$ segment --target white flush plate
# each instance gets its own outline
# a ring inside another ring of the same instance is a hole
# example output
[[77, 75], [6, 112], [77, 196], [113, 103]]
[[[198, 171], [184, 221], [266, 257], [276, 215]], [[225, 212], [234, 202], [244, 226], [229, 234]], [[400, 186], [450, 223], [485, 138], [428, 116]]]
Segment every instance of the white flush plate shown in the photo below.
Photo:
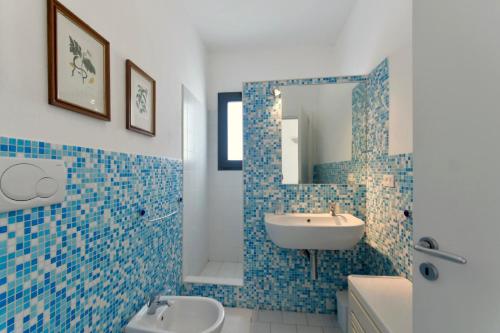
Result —
[[59, 160], [39, 159], [7, 158], [0, 158], [0, 212], [5, 212], [22, 209], [44, 206], [62, 202], [66, 193], [66, 183], [67, 171], [63, 161]]

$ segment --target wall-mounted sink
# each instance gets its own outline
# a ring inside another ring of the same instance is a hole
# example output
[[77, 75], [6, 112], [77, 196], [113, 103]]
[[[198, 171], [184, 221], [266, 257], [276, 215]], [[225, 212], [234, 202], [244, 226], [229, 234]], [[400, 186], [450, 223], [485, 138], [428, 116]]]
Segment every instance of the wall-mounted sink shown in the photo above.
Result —
[[341, 250], [353, 248], [361, 239], [364, 233], [365, 223], [361, 220], [350, 214], [339, 214], [335, 216], [328, 214], [312, 214], [296, 213], [283, 215], [269, 214], [265, 214], [265, 223], [267, 232], [272, 241], [277, 245], [284, 248], [295, 249], [334, 250]]

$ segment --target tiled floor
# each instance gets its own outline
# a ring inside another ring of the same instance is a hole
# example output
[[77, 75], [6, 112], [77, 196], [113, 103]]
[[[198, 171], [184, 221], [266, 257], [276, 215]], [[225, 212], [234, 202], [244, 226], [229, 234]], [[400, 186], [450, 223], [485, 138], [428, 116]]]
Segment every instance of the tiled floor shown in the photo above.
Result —
[[184, 282], [191, 283], [212, 283], [230, 285], [234, 285], [241, 286], [243, 283], [243, 264], [234, 262], [223, 262], [209, 261], [205, 267], [199, 275], [195, 276], [187, 276], [184, 280]]
[[276, 311], [253, 310], [236, 308], [225, 308], [226, 318], [222, 333], [342, 333], [333, 315], [308, 314]]

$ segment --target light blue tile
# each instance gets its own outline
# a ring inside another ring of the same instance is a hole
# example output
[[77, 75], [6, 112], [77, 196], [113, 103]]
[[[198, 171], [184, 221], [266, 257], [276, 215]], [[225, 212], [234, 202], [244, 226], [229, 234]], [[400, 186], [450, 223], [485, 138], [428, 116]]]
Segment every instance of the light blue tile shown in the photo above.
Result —
[[[145, 209], [150, 217], [161, 216], [178, 209], [177, 200], [182, 192], [182, 165], [180, 161], [163, 158], [108, 152], [94, 149], [21, 140], [1, 137], [0, 142], [14, 143], [15, 157], [63, 159], [68, 169], [67, 199], [61, 204], [0, 214], [0, 282], [7, 285], [5, 299], [5, 316], [0, 317], [0, 326], [12, 330], [52, 332], [77, 332], [84, 331], [119, 332], [128, 319], [143, 305], [149, 294], [171, 287], [180, 293], [181, 285], [182, 232], [181, 215], [151, 223], [137, 214], [140, 209]], [[7, 238], [15, 240], [15, 248], [9, 249], [6, 245]], [[31, 315], [16, 319], [17, 314], [28, 309]], [[17, 226], [10, 232], [10, 225]]]
[[[411, 254], [412, 220], [401, 220], [403, 210], [412, 208], [412, 154], [388, 156], [388, 129], [389, 107], [388, 63], [386, 59], [368, 76], [258, 82], [245, 83], [243, 89], [244, 117], [244, 160], [243, 164], [244, 180], [244, 287], [238, 287], [192, 284], [185, 285], [184, 293], [192, 295], [203, 295], [216, 298], [230, 306], [305, 312], [331, 312], [335, 310], [335, 291], [346, 288], [348, 274], [391, 274], [411, 277]], [[360, 82], [353, 91], [353, 160], [337, 165], [319, 165], [317, 177], [331, 178], [332, 167], [344, 172], [338, 179], [324, 179], [346, 184], [347, 172], [354, 172], [359, 186], [337, 185], [281, 185], [280, 125], [281, 120], [280, 108], [272, 94], [272, 89], [279, 86], [320, 84], [336, 82]], [[355, 249], [347, 251], [324, 251], [320, 254], [318, 280], [310, 280], [309, 262], [297, 251], [281, 249], [274, 245], [267, 236], [264, 223], [264, 214], [273, 210], [274, 202], [282, 200], [287, 211], [307, 212], [327, 207], [328, 202], [336, 201], [347, 211], [365, 220], [367, 224], [367, 237]], [[396, 189], [385, 189], [380, 186], [382, 172], [396, 174]], [[396, 219], [400, 226], [397, 231], [393, 229]]]

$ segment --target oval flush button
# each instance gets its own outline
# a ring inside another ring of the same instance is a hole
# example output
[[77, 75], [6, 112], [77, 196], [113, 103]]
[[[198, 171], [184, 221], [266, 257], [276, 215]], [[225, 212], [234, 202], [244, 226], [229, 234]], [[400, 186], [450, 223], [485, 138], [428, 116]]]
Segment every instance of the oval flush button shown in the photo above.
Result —
[[40, 179], [44, 177], [44, 172], [38, 167], [31, 164], [21, 163], [22, 164], [13, 165], [5, 171], [1, 177], [0, 186], [1, 190], [5, 196], [12, 200], [19, 201], [27, 201], [35, 198], [39, 195], [36, 193], [35, 186]]
[[56, 180], [52, 178], [48, 177], [47, 177], [40, 179], [36, 185], [36, 191], [39, 197], [43, 198], [47, 198], [52, 196], [57, 192], [58, 188], [58, 184]]

